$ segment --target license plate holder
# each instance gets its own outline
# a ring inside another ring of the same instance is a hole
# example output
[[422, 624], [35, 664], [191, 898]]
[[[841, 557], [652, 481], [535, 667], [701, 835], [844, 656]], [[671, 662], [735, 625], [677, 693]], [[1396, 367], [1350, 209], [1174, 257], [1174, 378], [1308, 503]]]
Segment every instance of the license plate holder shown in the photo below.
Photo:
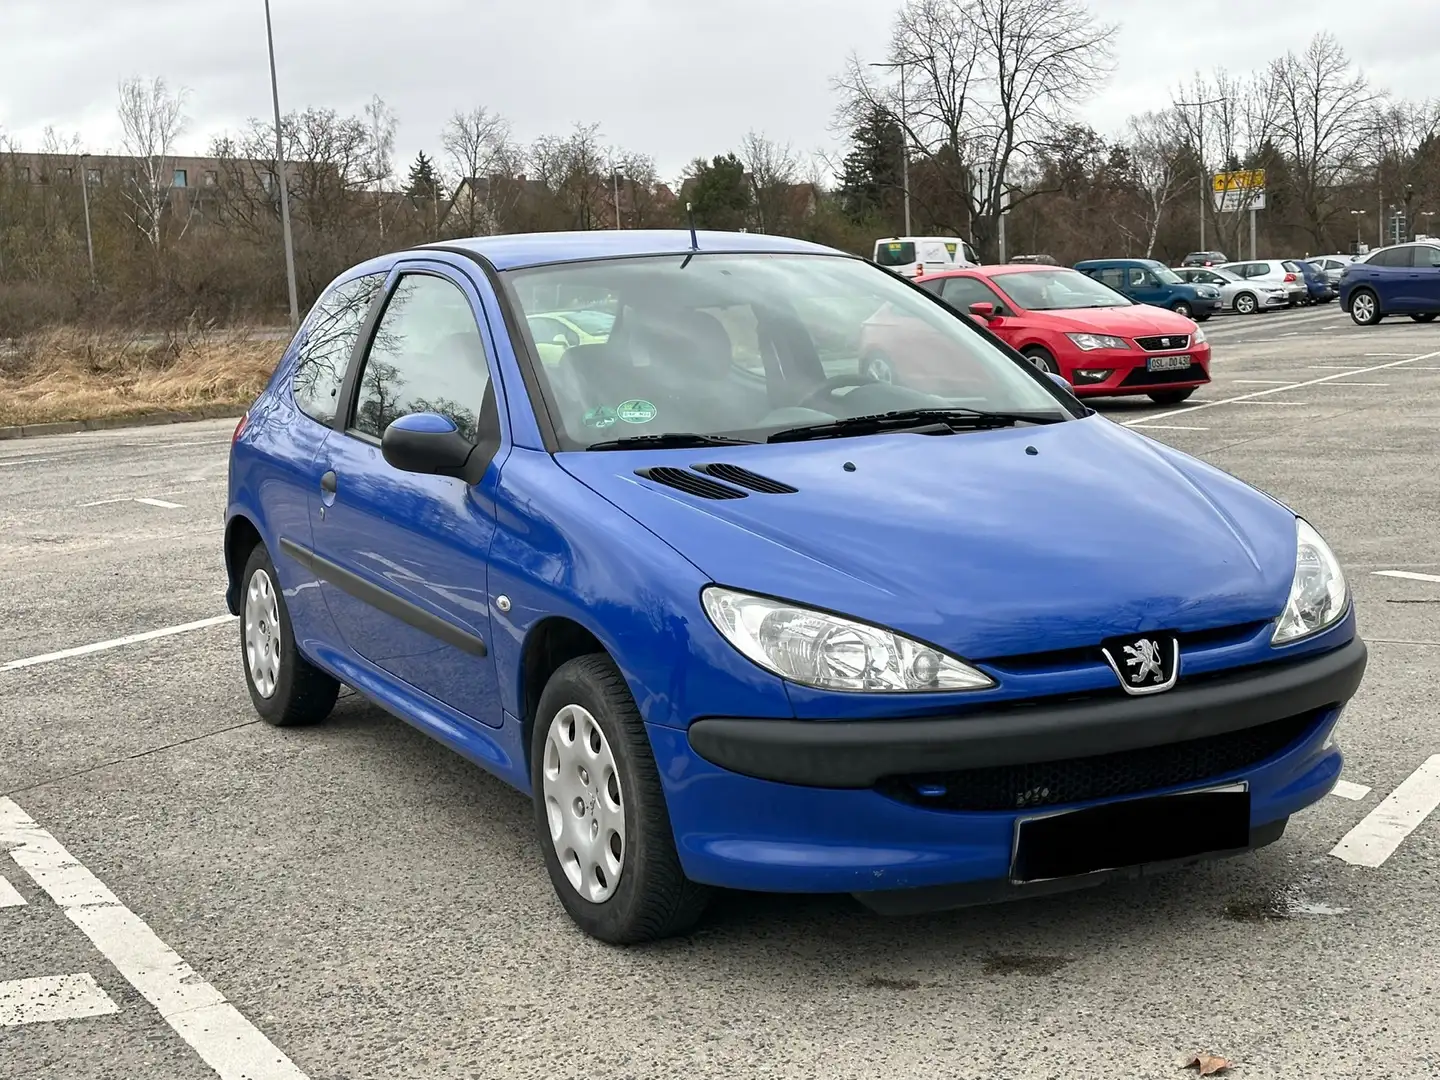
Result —
[[1167, 356], [1148, 357], [1147, 362], [1147, 370], [1151, 372], [1167, 372], [1184, 370], [1190, 367], [1192, 361], [1189, 355]]
[[1251, 793], [1246, 782], [1217, 787], [1122, 800], [1085, 808], [1019, 817], [1014, 827], [1010, 879], [1014, 885], [1081, 876], [1155, 863], [1171, 862], [1244, 849], [1249, 847]]

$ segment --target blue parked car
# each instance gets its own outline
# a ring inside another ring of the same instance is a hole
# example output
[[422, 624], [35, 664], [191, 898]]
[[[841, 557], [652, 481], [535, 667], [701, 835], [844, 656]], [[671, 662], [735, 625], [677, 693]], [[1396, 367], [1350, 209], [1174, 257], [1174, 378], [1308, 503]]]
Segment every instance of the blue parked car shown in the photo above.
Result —
[[1087, 260], [1075, 263], [1074, 268], [1094, 278], [1137, 303], [1165, 308], [1202, 323], [1221, 308], [1222, 302], [1218, 288], [1210, 285], [1188, 283], [1162, 262], [1151, 259], [1116, 258]]
[[[223, 554], [245, 676], [258, 715], [276, 726], [322, 721], [345, 683], [532, 798], [537, 839], [561, 905], [588, 934], [622, 944], [683, 932], [700, 918], [712, 888], [851, 893], [883, 913], [1044, 893], [1254, 849], [1279, 839], [1290, 816], [1326, 796], [1342, 772], [1334, 727], [1367, 665], [1346, 582], [1326, 542], [1290, 509], [1227, 474], [1097, 415], [975, 321], [868, 261], [808, 243], [754, 234], [601, 231], [453, 241], [386, 256], [348, 270], [324, 291], [233, 436]], [[857, 352], [863, 323], [883, 309], [887, 324], [913, 322], [932, 371], [954, 371], [922, 392], [866, 375]], [[543, 361], [526, 316], [589, 309], [601, 336]]]
[[1341, 273], [1339, 291], [1341, 308], [1349, 313], [1356, 324], [1372, 326], [1391, 314], [1407, 314], [1416, 322], [1432, 322], [1440, 313], [1440, 242], [1431, 241], [1397, 245], [1375, 250], [1346, 265]]
[[1310, 305], [1330, 302], [1336, 298], [1338, 292], [1331, 285], [1323, 269], [1314, 262], [1306, 259], [1289, 260], [1300, 268], [1306, 288], [1306, 303]]

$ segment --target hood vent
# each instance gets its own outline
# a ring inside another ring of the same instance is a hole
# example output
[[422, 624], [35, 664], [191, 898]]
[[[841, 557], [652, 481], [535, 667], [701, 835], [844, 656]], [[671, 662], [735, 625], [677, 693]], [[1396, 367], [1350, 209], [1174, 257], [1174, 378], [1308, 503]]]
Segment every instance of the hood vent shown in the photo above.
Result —
[[782, 494], [799, 492], [797, 488], [732, 464], [720, 463], [691, 466], [694, 470], [723, 481], [761, 493], [770, 494]]
[[738, 499], [748, 497], [746, 492], [715, 481], [692, 470], [666, 466], [659, 466], [636, 470], [636, 475], [659, 484], [665, 485], [700, 498], [716, 500]]

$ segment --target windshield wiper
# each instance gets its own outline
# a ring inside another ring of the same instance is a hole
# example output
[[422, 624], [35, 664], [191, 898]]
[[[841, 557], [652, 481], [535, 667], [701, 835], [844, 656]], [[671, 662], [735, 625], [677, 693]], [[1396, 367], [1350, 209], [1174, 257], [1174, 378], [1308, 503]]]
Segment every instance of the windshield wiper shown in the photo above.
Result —
[[593, 443], [585, 448], [590, 451], [649, 448], [654, 449], [741, 445], [753, 445], [753, 440], [738, 439], [720, 436], [686, 432], [668, 432], [664, 433], [627, 436]]
[[1017, 423], [1049, 424], [1059, 422], [1063, 418], [1041, 414], [995, 411], [961, 408], [927, 408], [894, 411], [860, 416], [782, 430], [769, 436], [767, 442], [773, 443], [869, 434], [890, 431], [908, 431], [916, 433], [937, 434], [1012, 426]]

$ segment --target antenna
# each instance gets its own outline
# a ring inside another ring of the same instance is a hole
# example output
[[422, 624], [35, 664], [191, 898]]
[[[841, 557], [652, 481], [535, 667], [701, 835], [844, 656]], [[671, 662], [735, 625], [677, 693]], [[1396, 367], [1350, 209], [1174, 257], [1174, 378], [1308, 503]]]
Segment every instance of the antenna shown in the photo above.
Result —
[[689, 226], [692, 247], [692, 251], [698, 251], [698, 242], [693, 215], [693, 208], [691, 203], [687, 202], [686, 207], [687, 218]]

